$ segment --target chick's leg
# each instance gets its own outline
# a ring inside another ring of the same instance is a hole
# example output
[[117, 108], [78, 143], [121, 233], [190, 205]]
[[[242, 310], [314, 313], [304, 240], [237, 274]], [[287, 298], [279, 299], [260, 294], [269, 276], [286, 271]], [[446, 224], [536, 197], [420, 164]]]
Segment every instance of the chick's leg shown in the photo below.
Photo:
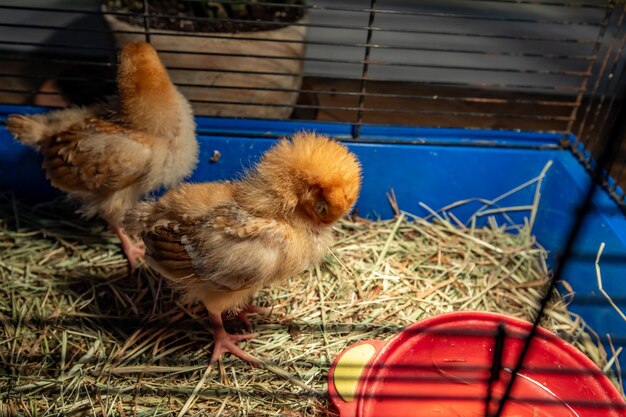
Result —
[[272, 312], [272, 308], [266, 307], [262, 307], [250, 304], [248, 304], [238, 313], [238, 317], [240, 321], [244, 324], [249, 332], [252, 332], [252, 325], [250, 320], [247, 315], [250, 314], [269, 314]]
[[117, 226], [112, 226], [113, 230], [120, 240], [122, 249], [130, 265], [131, 271], [135, 271], [137, 267], [137, 263], [138, 259], [144, 257], [145, 253], [145, 249], [142, 243], [137, 243], [133, 242], [129, 236], [125, 233], [121, 227]]
[[212, 323], [214, 338], [214, 349], [211, 358], [210, 363], [213, 364], [220, 360], [224, 353], [228, 352], [236, 356], [245, 361], [249, 362], [254, 365], [258, 364], [259, 360], [236, 345], [239, 342], [254, 338], [257, 334], [248, 333], [250, 334], [234, 335], [230, 334], [225, 330], [221, 316], [221, 315], [208, 312]]

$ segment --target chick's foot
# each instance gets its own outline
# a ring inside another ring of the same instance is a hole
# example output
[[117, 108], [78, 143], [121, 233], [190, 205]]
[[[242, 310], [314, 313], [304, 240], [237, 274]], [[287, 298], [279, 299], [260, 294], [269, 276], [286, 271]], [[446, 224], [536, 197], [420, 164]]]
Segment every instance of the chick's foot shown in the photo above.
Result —
[[133, 242], [129, 236], [119, 227], [114, 227], [114, 231], [120, 240], [122, 249], [128, 261], [130, 266], [131, 272], [134, 272], [137, 268], [139, 259], [144, 257], [145, 253], [145, 247], [142, 242], [138, 243]]
[[214, 349], [209, 363], [214, 364], [221, 359], [224, 353], [228, 352], [238, 357], [243, 360], [248, 362], [255, 366], [259, 365], [259, 360], [252, 355], [246, 352], [236, 344], [239, 342], [251, 339], [257, 336], [257, 334], [252, 333], [237, 335], [230, 334], [224, 329], [221, 317], [222, 316], [210, 314], [213, 323], [214, 345]]

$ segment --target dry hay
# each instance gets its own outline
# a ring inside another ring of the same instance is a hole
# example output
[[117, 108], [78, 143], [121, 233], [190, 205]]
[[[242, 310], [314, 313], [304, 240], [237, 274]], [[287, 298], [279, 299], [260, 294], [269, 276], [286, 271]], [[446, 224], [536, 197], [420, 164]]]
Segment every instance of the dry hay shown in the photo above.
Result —
[[[485, 228], [461, 225], [453, 216], [440, 216], [432, 223], [405, 213], [390, 221], [343, 220], [336, 228], [337, 243], [323, 265], [285, 283], [263, 291], [255, 300], [258, 304], [275, 307], [271, 316], [252, 316], [257, 338], [242, 345], [248, 352], [272, 364], [258, 370], [230, 356], [215, 370], [207, 366], [213, 343], [202, 308], [180, 306], [169, 289], [156, 274], [144, 267], [130, 278], [115, 238], [100, 221], [79, 221], [67, 205], [57, 202], [30, 209], [8, 195], [0, 196], [0, 314], [2, 322], [0, 345], [0, 398], [2, 415], [95, 415], [152, 416], [194, 414], [221, 416], [317, 416], [330, 415], [325, 394], [328, 365], [345, 347], [362, 339], [387, 339], [414, 321], [452, 310], [501, 311], [527, 320], [533, 317], [548, 276], [545, 251], [535, 242], [526, 223], [514, 232], [493, 222]], [[542, 324], [572, 342], [603, 368], [608, 356], [589, 334], [583, 321], [568, 312], [566, 298], [555, 297]], [[226, 324], [231, 331], [242, 331], [242, 325], [236, 319]]]

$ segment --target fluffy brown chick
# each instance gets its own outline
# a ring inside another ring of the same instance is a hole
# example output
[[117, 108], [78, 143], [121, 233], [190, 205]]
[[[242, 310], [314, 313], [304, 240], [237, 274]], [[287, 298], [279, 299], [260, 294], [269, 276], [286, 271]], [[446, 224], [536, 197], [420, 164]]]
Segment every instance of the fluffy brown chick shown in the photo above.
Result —
[[107, 221], [121, 240], [122, 247], [132, 269], [136, 267], [136, 259], [143, 255], [143, 247], [133, 243], [120, 226], [126, 211], [143, 195], [162, 186], [168, 187], [177, 183], [192, 172], [198, 160], [198, 145], [195, 135], [195, 124], [191, 108], [188, 102], [172, 83], [155, 50], [147, 43], [127, 44], [121, 51], [117, 82], [119, 96], [107, 104], [69, 108], [40, 115], [10, 115], [7, 121], [7, 127], [17, 140], [40, 151], [43, 156], [43, 167], [53, 186], [65, 192], [82, 203], [81, 213], [89, 217], [98, 214]]
[[331, 224], [350, 211], [358, 196], [361, 184], [361, 168], [356, 156], [343, 145], [326, 137], [310, 133], [299, 133], [290, 140], [282, 140], [264, 154], [259, 163], [239, 181], [192, 184], [184, 184], [168, 192], [156, 202], [140, 203], [126, 216], [125, 227], [133, 233], [140, 233], [146, 246], [146, 261], [182, 292], [184, 302], [202, 302], [207, 309], [213, 326], [215, 344], [211, 362], [219, 360], [224, 352], [230, 352], [247, 361], [255, 362], [255, 358], [238, 347], [235, 343], [256, 336], [252, 334], [234, 335], [225, 332], [221, 316], [223, 312], [241, 310], [261, 287], [286, 279], [320, 262], [333, 241]]

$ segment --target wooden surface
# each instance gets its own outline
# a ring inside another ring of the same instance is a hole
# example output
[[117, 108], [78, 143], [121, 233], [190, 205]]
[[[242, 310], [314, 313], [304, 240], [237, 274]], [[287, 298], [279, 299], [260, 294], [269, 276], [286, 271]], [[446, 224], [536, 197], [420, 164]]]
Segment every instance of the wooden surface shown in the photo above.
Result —
[[[362, 122], [368, 123], [406, 126], [505, 129], [535, 131], [566, 132], [571, 121], [571, 131], [597, 156], [607, 137], [613, 110], [618, 106], [607, 97], [597, 97], [592, 100], [583, 97], [578, 111], [574, 113], [577, 96], [567, 95], [553, 95], [471, 88], [448, 87], [394, 82], [365, 82], [365, 91], [368, 95], [363, 101]], [[359, 93], [361, 89], [361, 81], [304, 77], [302, 88], [305, 92], [300, 95], [297, 105], [302, 106], [293, 110], [292, 118], [355, 123], [359, 120]], [[626, 189], [626, 138], [612, 164], [611, 173], [619, 182], [622, 187]], [[400, 95], [413, 97], [396, 97]]]
[[[564, 131], [572, 114], [575, 97], [542, 95], [482, 89], [476, 89], [393, 82], [365, 82], [366, 96], [363, 103], [363, 123], [440, 127], [462, 127], [556, 131]], [[323, 78], [305, 78], [302, 89], [316, 91], [320, 109], [317, 115], [317, 120], [327, 120], [353, 122], [358, 120], [360, 81]]]

